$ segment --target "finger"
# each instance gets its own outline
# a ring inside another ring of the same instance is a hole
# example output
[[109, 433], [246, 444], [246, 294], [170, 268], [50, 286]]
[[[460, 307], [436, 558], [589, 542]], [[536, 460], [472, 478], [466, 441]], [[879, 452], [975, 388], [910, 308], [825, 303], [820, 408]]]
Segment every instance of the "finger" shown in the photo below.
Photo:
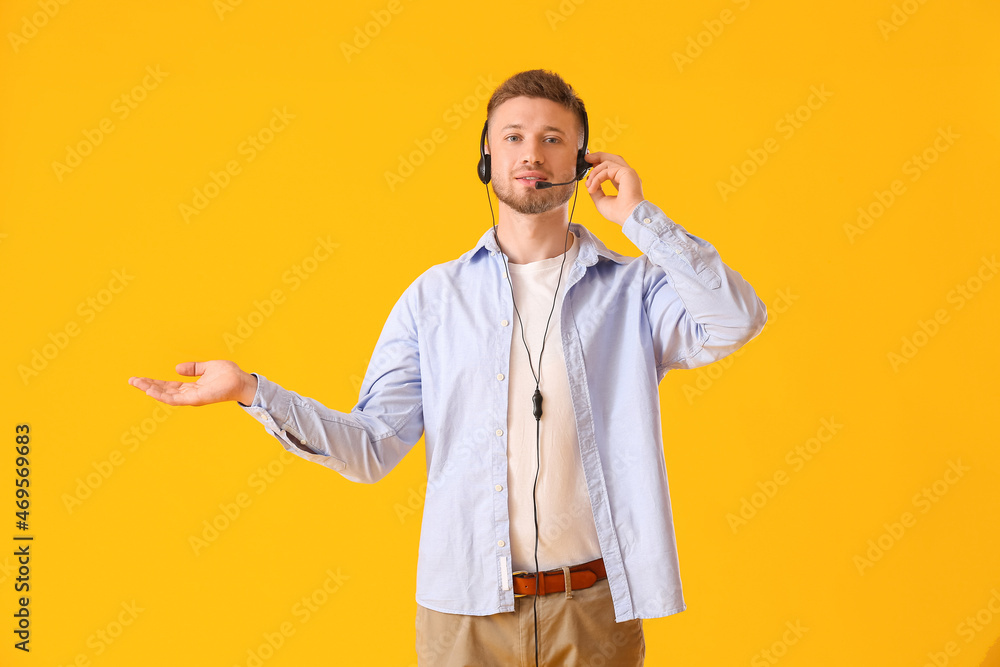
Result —
[[144, 391], [150, 386], [151, 382], [150, 378], [143, 377], [137, 376], [133, 376], [129, 378], [129, 384], [143, 391]]
[[196, 405], [197, 391], [185, 394], [189, 387], [194, 387], [196, 383], [156, 380], [149, 378], [133, 376], [129, 378], [129, 384], [139, 389], [152, 398], [170, 405]]
[[636, 172], [630, 168], [622, 168], [622, 173], [618, 174], [618, 178], [621, 182], [619, 189], [628, 199], [635, 198], [642, 199], [642, 187], [641, 180]]
[[147, 390], [147, 395], [172, 405], [199, 405], [203, 403], [201, 399], [202, 394], [197, 382], [155, 381]]
[[183, 394], [178, 393], [174, 391], [166, 391], [155, 385], [153, 385], [146, 389], [146, 394], [152, 398], [170, 405], [191, 405], [191, 398], [185, 398]]
[[599, 172], [594, 178], [588, 188], [588, 190], [602, 190], [601, 183], [609, 181], [617, 192], [619, 185], [614, 176], [615, 171], [611, 166]]
[[592, 169], [588, 175], [586, 184], [589, 190], [593, 182], [598, 176], [600, 174], [608, 169], [611, 163], [603, 162]]
[[627, 166], [623, 158], [619, 155], [598, 151], [585, 154], [588, 156], [595, 156], [596, 160], [587, 160], [591, 162], [610, 161]]
[[204, 374], [206, 369], [206, 362], [183, 362], [175, 366], [176, 373], [187, 376], [199, 376]]
[[595, 205], [600, 203], [604, 198], [609, 196], [613, 197], [615, 195], [607, 195], [604, 191], [601, 184], [609, 178], [607, 169], [605, 169], [595, 176], [595, 177], [588, 185], [588, 192], [595, 203]]
[[595, 188], [588, 187], [588, 191], [595, 205], [600, 211], [600, 203], [607, 195], [604, 193], [599, 184]]
[[152, 379], [152, 378], [139, 377], [134, 379], [135, 381], [133, 385], [143, 390], [145, 390], [152, 386], [155, 386], [162, 390], [171, 389], [176, 389], [185, 383], [177, 381], [168, 381]]

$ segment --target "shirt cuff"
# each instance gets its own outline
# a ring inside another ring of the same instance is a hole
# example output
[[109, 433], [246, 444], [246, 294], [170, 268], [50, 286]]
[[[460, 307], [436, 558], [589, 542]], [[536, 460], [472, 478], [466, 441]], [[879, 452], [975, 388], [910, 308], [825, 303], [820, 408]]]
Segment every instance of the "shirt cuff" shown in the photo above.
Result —
[[242, 408], [246, 408], [254, 406], [259, 406], [260, 395], [261, 387], [261, 376], [256, 373], [251, 372], [250, 374], [254, 376], [257, 380], [255, 394], [250, 405], [243, 404], [242, 402], [238, 401], [237, 402]]
[[249, 406], [236, 401], [242, 409], [253, 417], [281, 439], [289, 433], [305, 444], [304, 440], [299, 432], [292, 427], [288, 419], [291, 405], [291, 397], [287, 391], [282, 391], [278, 385], [268, 380], [262, 375], [255, 373], [250, 373], [257, 378], [257, 388], [253, 400]]
[[707, 242], [687, 232], [683, 227], [672, 220], [659, 208], [647, 200], [643, 200], [633, 210], [622, 227], [624, 233], [640, 251], [650, 259], [653, 263], [667, 271], [678, 269], [687, 274], [693, 274], [699, 282], [712, 289], [718, 288], [721, 283], [720, 277], [706, 261], [701, 252], [701, 247], [712, 248]]

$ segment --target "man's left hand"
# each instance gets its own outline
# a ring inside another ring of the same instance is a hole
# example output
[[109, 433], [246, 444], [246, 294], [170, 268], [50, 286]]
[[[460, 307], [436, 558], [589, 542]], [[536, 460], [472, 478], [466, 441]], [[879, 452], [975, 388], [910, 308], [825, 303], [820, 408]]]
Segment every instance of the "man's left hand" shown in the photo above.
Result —
[[[621, 156], [603, 152], [592, 152], [585, 155], [586, 161], [595, 165], [588, 174], [585, 183], [598, 211], [606, 218], [622, 226], [635, 207], [644, 200], [640, 179], [636, 171], [629, 166]], [[610, 181], [617, 191], [617, 195], [606, 195], [603, 191], [601, 185], [605, 181]]]

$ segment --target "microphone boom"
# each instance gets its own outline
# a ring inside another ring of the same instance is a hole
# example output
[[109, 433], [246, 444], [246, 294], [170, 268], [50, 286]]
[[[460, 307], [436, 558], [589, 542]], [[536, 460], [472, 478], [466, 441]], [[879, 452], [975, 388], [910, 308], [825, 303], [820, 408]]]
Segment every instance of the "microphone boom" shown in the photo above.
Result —
[[576, 182], [576, 180], [560, 183], [554, 183], [543, 181], [535, 181], [535, 189], [543, 189], [550, 188], [556, 186], [567, 185], [572, 184]]

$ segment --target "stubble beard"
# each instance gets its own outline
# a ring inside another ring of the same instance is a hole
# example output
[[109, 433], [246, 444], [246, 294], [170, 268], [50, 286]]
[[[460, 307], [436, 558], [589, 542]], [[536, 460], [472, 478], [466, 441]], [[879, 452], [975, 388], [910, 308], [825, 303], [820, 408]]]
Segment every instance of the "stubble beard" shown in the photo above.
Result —
[[493, 189], [499, 201], [503, 203], [518, 213], [527, 215], [543, 213], [567, 203], [575, 190], [572, 186], [557, 186], [542, 190], [528, 189], [524, 192], [514, 192], [521, 188], [506, 179], [502, 180], [492, 179]]

